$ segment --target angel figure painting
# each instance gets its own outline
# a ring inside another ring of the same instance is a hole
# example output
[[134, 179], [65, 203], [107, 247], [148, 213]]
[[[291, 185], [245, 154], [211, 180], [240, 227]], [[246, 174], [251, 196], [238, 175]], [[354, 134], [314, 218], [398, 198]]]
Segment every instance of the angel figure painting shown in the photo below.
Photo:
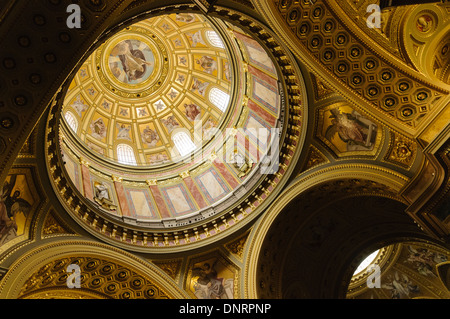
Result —
[[0, 190], [0, 245], [1, 245], [23, 234], [27, 217], [29, 216], [34, 200], [28, 189], [28, 186], [25, 175], [10, 175]]
[[147, 125], [143, 130], [141, 133], [141, 137], [143, 142], [144, 143], [148, 146], [146, 147], [152, 147], [156, 146], [156, 145], [160, 139], [160, 138], [156, 131], [153, 130]]
[[195, 21], [196, 19], [195, 15], [190, 13], [177, 13], [175, 17], [176, 21], [186, 23], [190, 23]]
[[196, 59], [196, 63], [200, 66], [203, 71], [209, 74], [213, 74], [213, 72], [217, 70], [217, 62], [214, 58], [205, 55], [198, 59]]
[[117, 139], [122, 139], [131, 140], [130, 134], [131, 126], [117, 123], [116, 126], [118, 130], [117, 137]]
[[218, 259], [214, 259], [195, 264], [192, 270], [192, 282], [191, 286], [195, 295], [199, 299], [234, 299], [234, 284], [233, 273], [228, 270], [229, 274], [225, 270], [223, 275], [216, 269], [224, 265], [218, 265]]
[[324, 114], [323, 136], [341, 152], [362, 151], [369, 151], [373, 149], [375, 145], [377, 134], [377, 125], [351, 108], [336, 107], [331, 109]]
[[447, 261], [447, 256], [430, 250], [425, 248], [416, 247], [409, 245], [408, 248], [408, 258], [405, 262], [412, 264], [419, 274], [426, 276], [437, 276], [434, 271], [437, 264]]
[[209, 82], [203, 82], [201, 81], [197, 78], [193, 78], [193, 83], [191, 89], [191, 91], [197, 91], [200, 95], [204, 96], [205, 95], [205, 91], [208, 86], [209, 86]]
[[91, 135], [95, 138], [99, 140], [100, 140], [106, 137], [107, 132], [107, 128], [102, 118], [98, 118], [98, 119], [92, 122], [90, 126], [92, 132]]
[[150, 48], [145, 43], [135, 39], [121, 41], [111, 50], [109, 60], [109, 66], [112, 73], [118, 80], [126, 84], [137, 84], [141, 83], [151, 76], [154, 66], [154, 56]]
[[189, 39], [191, 43], [192, 47], [197, 47], [198, 44], [205, 46], [207, 45], [202, 36], [202, 34], [201, 30], [196, 31], [198, 32], [192, 33], [186, 33], [186, 34]]
[[391, 299], [409, 299], [418, 295], [415, 295], [421, 292], [421, 291], [419, 286], [414, 284], [405, 274], [401, 273], [400, 274], [396, 271], [393, 275], [391, 274], [387, 276], [387, 283], [381, 285], [381, 287], [390, 291]]
[[204, 126], [203, 127], [203, 138], [206, 140], [208, 140], [218, 132], [217, 125], [217, 121], [215, 120], [211, 117], [209, 117], [206, 121]]
[[192, 121], [200, 120], [201, 114], [201, 109], [199, 106], [192, 103], [187, 104], [186, 102], [184, 105], [185, 110], [185, 114], [188, 119]]
[[161, 121], [163, 124], [167, 129], [170, 134], [174, 129], [180, 127], [180, 125], [178, 121], [176, 120], [175, 116], [171, 115], [164, 119], [161, 119]]
[[82, 113], [86, 111], [89, 107], [89, 106], [85, 104], [81, 97], [81, 96], [78, 95], [76, 98], [76, 99], [71, 105], [76, 111], [79, 116], [82, 117]]

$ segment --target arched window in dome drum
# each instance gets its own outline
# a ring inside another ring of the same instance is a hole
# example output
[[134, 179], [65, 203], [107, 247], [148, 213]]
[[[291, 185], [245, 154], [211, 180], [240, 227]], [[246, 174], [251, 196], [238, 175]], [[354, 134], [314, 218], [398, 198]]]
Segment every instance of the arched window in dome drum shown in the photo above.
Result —
[[220, 48], [225, 48], [224, 44], [218, 34], [214, 31], [210, 31], [212, 30], [205, 32], [207, 40], [214, 46]]
[[178, 132], [172, 136], [172, 139], [175, 145], [181, 156], [183, 156], [187, 155], [196, 149], [195, 145], [191, 139], [186, 132], [180, 131], [182, 132]]
[[133, 148], [130, 146], [126, 144], [119, 144], [117, 147], [117, 159], [119, 163], [127, 165], [137, 165], [137, 164]]
[[78, 124], [78, 122], [74, 115], [70, 112], [66, 112], [64, 116], [65, 119], [67, 123], [70, 127], [75, 133], [77, 132]]
[[217, 88], [212, 88], [209, 93], [209, 100], [217, 107], [224, 113], [228, 105], [230, 97], [227, 93]]

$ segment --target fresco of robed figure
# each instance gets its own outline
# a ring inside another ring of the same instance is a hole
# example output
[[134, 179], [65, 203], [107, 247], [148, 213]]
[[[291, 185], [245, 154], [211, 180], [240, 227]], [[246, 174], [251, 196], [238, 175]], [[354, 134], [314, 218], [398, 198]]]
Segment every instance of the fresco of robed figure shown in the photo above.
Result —
[[125, 40], [120, 42], [111, 50], [109, 60], [109, 66], [112, 73], [118, 80], [126, 84], [140, 84], [149, 78], [153, 71], [154, 67], [154, 56], [150, 48], [145, 43], [135, 39]]
[[[234, 299], [234, 284], [233, 273], [222, 265], [220, 265], [216, 258], [215, 260], [207, 261], [195, 264], [192, 270], [193, 277], [192, 280], [192, 286], [195, 296], [199, 299]], [[222, 271], [218, 271], [219, 267]]]
[[26, 221], [34, 202], [33, 198], [29, 192], [27, 183], [24, 175], [10, 175], [3, 185], [0, 189], [0, 245], [1, 245], [23, 234]]
[[334, 145], [340, 152], [357, 151], [367, 151], [373, 149], [376, 141], [377, 131], [377, 125], [364, 116], [349, 108], [336, 107], [336, 108], [331, 109], [325, 113], [323, 131], [324, 137]]

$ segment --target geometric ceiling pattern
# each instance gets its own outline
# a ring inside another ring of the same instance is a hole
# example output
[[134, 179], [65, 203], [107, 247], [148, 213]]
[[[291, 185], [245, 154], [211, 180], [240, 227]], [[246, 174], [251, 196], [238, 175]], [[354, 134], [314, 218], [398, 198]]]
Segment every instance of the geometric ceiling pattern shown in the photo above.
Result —
[[[135, 165], [145, 165], [160, 164], [179, 154], [171, 137], [174, 130], [182, 130], [194, 135], [194, 123], [202, 123], [200, 134], [204, 133], [203, 143], [207, 142], [207, 131], [220, 126], [227, 113], [232, 88], [230, 55], [221, 38], [209, 21], [199, 15], [180, 13], [146, 19], [122, 30], [103, 43], [80, 68], [70, 86], [65, 98], [63, 112], [67, 121], [71, 123], [71, 131], [90, 149], [97, 154], [122, 164]], [[131, 146], [131, 157], [121, 157], [119, 145]]]
[[[274, 63], [264, 48], [241, 29], [225, 22], [207, 19], [201, 15], [176, 13], [164, 15], [139, 21], [109, 37], [81, 66], [68, 88], [62, 104], [60, 127], [60, 147], [64, 160], [64, 169], [76, 189], [101, 216], [135, 227], [157, 230], [183, 227], [219, 215], [237, 205], [242, 198], [265, 177], [263, 160], [278, 160], [279, 138], [283, 125], [284, 104], [280, 96], [280, 78]], [[214, 226], [206, 235], [169, 240], [168, 246], [184, 245], [197, 238], [203, 239], [221, 232], [224, 227]], [[140, 247], [155, 247], [154, 240], [143, 239], [137, 242]], [[241, 221], [246, 213], [241, 206], [236, 218]], [[268, 194], [262, 194], [259, 200], [264, 201]], [[232, 74], [246, 74], [239, 77]], [[130, 71], [132, 64], [136, 70]]]
[[[371, 20], [365, 9], [374, 1], [350, 1], [345, 5], [332, 1], [327, 5], [314, 1], [287, 1], [255, 1], [256, 5], [272, 22], [290, 47], [296, 47], [297, 54], [314, 60], [320, 67], [314, 72], [323, 72], [337, 80], [333, 85], [339, 85], [361, 104], [379, 114], [383, 114], [399, 124], [398, 127], [407, 132], [414, 132], [429, 116], [439, 103], [443, 102], [449, 92], [448, 84], [424, 76], [410, 66], [399, 64], [397, 58], [392, 55], [392, 49], [386, 39], [375, 42], [373, 38], [380, 38], [379, 32], [389, 24], [389, 11], [384, 11], [380, 19], [383, 28], [368, 28], [365, 22]], [[448, 23], [444, 15], [448, 13], [444, 7], [440, 8], [434, 5], [417, 7], [414, 12], [403, 15], [402, 25], [407, 24], [408, 28], [396, 30], [399, 37], [408, 38], [412, 35], [424, 42], [438, 27], [443, 30]], [[348, 26], [357, 23], [361, 29], [370, 31], [370, 35], [353, 33]], [[443, 34], [436, 33], [434, 40], [443, 39]], [[429, 21], [426, 29], [422, 25], [423, 21]], [[379, 58], [379, 51], [384, 53], [384, 59]], [[362, 42], [357, 38], [365, 37]], [[358, 7], [361, 11], [355, 13]]]

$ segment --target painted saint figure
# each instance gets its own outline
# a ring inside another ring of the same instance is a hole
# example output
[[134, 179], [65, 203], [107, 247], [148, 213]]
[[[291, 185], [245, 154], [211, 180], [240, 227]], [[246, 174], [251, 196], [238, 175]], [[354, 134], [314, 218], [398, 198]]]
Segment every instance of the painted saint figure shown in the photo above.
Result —
[[202, 82], [197, 78], [193, 78], [193, 83], [191, 89], [193, 91], [197, 90], [199, 94], [203, 96], [205, 95], [205, 91], [208, 86], [209, 86], [209, 82]]
[[186, 117], [192, 121], [195, 121], [200, 119], [201, 115], [201, 108], [198, 106], [192, 103], [188, 104], [186, 103], [184, 104]]
[[124, 139], [131, 140], [130, 136], [129, 135], [130, 129], [131, 131], [131, 126], [127, 126], [124, 124], [117, 124], [117, 127], [119, 131], [117, 135], [117, 139]]
[[85, 104], [84, 103], [79, 95], [78, 95], [75, 101], [74, 102], [71, 106], [76, 110], [77, 114], [81, 117], [83, 112], [85, 112], [88, 108], [89, 106]]
[[197, 298], [202, 299], [233, 299], [233, 279], [229, 279], [219, 278], [217, 272], [214, 267], [214, 263], [213, 266], [206, 262], [200, 267], [195, 267], [193, 270], [193, 274], [199, 277], [194, 284], [195, 294]]
[[[148, 67], [153, 67], [154, 63], [150, 61], [147, 61], [142, 49], [141, 50], [141, 46], [139, 48], [135, 49], [131, 40], [126, 40], [119, 43], [111, 50], [110, 55], [111, 56], [119, 58], [119, 61], [114, 62], [110, 60], [110, 65], [112, 73], [118, 78], [126, 83], [128, 83], [139, 80], [143, 81]], [[120, 77], [122, 73], [119, 67], [119, 63], [120, 61], [124, 74], [125, 72], [126, 77]], [[134, 40], [139, 43], [141, 41]], [[141, 45], [145, 47], [147, 46]]]
[[11, 192], [15, 186], [17, 177], [16, 175], [12, 175], [9, 182], [6, 181], [0, 191], [0, 245], [20, 235], [18, 232], [18, 228], [17, 220], [20, 214], [25, 219], [26, 219], [31, 209], [31, 204], [26, 200], [22, 198], [20, 190], [15, 190], [11, 197]]
[[92, 136], [95, 138], [100, 140], [106, 137], [107, 132], [106, 131], [106, 126], [102, 118], [98, 118], [98, 119], [91, 123], [90, 127], [92, 131]]
[[201, 44], [206, 46], [206, 44], [202, 36], [201, 30], [198, 31], [194, 33], [186, 33], [186, 34], [191, 41], [192, 41], [192, 45], [193, 47], [197, 47], [197, 44]]
[[161, 119], [161, 122], [164, 124], [170, 134], [175, 128], [177, 128], [181, 126], [172, 114], [171, 116], [169, 116], [165, 119]]
[[206, 73], [212, 74], [216, 69], [217, 71], [217, 63], [214, 59], [209, 56], [203, 56], [199, 59], [196, 59], [196, 63], [200, 65]]
[[176, 16], [176, 21], [187, 23], [191, 23], [192, 22], [196, 19], [194, 14], [188, 13], [177, 13]]
[[373, 148], [376, 136], [376, 125], [372, 123], [356, 112], [348, 113], [340, 111], [338, 107], [330, 110], [331, 114], [330, 119], [332, 117], [331, 124], [327, 129], [325, 135], [326, 138], [331, 141], [333, 137], [337, 134], [341, 140], [347, 144], [347, 150], [365, 150]]
[[142, 136], [142, 141], [149, 147], [153, 147], [158, 143], [159, 139], [160, 139], [158, 134], [148, 126], [146, 126], [142, 132], [141, 138]]

